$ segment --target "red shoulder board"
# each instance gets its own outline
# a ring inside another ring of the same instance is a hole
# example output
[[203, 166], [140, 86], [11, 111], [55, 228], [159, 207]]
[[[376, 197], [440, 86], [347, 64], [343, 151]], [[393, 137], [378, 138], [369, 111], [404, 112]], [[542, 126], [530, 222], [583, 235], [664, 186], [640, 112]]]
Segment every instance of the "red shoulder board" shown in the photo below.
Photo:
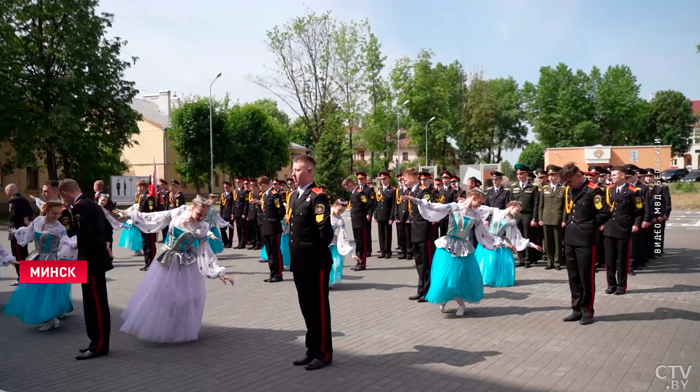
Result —
[[588, 185], [589, 187], [594, 189], [597, 188], [599, 187], [597, 185], [592, 183], [593, 182], [589, 182]]
[[276, 194], [277, 192], [277, 191], [273, 189], [272, 191], [271, 189], [271, 193], [273, 194]]
[[423, 189], [428, 189], [426, 187], [421, 185], [420, 188], [420, 189], [425, 190]]
[[634, 187], [630, 185], [629, 184], [629, 189], [633, 191], [634, 191], [638, 190]]
[[311, 189], [313, 190], [312, 191], [317, 194], [321, 194], [323, 193], [321, 189], [316, 187]]

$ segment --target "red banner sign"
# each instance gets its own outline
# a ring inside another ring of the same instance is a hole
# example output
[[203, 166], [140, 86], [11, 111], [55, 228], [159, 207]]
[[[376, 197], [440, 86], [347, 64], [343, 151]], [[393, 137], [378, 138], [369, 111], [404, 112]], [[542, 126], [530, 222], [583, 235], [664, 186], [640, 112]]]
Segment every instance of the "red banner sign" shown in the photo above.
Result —
[[20, 263], [20, 284], [29, 283], [69, 283], [74, 284], [83, 283], [87, 283], [88, 279], [87, 268], [87, 261], [75, 261], [59, 260], [55, 261], [33, 260], [22, 260]]

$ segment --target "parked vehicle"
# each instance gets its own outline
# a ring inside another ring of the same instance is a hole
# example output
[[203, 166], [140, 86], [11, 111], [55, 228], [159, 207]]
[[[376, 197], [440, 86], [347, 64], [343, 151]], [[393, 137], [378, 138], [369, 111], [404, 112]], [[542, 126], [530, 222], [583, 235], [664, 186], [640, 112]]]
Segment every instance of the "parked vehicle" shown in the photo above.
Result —
[[679, 168], [677, 169], [667, 169], [661, 173], [661, 180], [664, 182], [677, 182], [690, 173], [687, 169]]
[[693, 170], [679, 181], [683, 182], [700, 182], [700, 170]]

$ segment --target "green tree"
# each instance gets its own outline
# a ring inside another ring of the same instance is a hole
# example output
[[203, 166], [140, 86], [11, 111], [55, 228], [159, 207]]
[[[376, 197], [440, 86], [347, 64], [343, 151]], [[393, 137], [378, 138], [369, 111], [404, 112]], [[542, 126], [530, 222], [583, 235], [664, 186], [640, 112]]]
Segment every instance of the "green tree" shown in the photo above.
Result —
[[283, 26], [276, 26], [266, 34], [268, 48], [275, 58], [275, 74], [268, 76], [248, 76], [249, 80], [266, 89], [287, 105], [301, 120], [306, 129], [311, 146], [319, 140], [324, 126], [321, 112], [324, 105], [334, 100], [336, 73], [334, 44], [337, 28], [337, 22], [329, 12], [319, 15], [310, 10], [306, 15], [294, 18]]
[[[193, 97], [171, 112], [171, 128], [167, 130], [167, 135], [173, 142], [173, 147], [178, 154], [178, 159], [176, 163], [176, 170], [185, 181], [194, 185], [198, 192], [203, 187], [207, 185], [212, 193], [210, 177], [211, 160], [210, 139], [210, 110], [208, 97]], [[212, 127], [215, 169], [226, 173], [227, 157], [242, 149], [242, 144], [232, 143], [232, 139], [226, 127], [226, 108], [222, 102], [213, 101]]]
[[537, 142], [529, 143], [526, 148], [522, 151], [519, 157], [518, 162], [527, 166], [532, 170], [544, 167], [544, 153], [547, 148], [541, 143]]
[[[456, 138], [460, 160], [466, 163], [473, 163], [482, 161], [491, 162], [492, 152], [495, 147], [494, 142], [497, 123], [497, 105], [496, 96], [488, 81], [483, 79], [480, 74], [475, 74], [465, 88], [465, 104], [461, 115], [465, 125], [457, 133]], [[485, 156], [481, 153], [485, 151]]]
[[526, 143], [527, 129], [524, 122], [525, 116], [521, 91], [516, 81], [512, 77], [489, 80], [489, 89], [495, 97], [496, 110], [495, 111], [495, 126], [492, 136], [490, 146], [494, 146], [495, 152], [491, 148], [487, 157], [489, 162], [501, 162], [503, 151], [524, 147]]
[[0, 119], [0, 137], [11, 144], [12, 149], [4, 165], [6, 171], [21, 167], [32, 166], [45, 168], [51, 180], [61, 177], [96, 178], [120, 173], [126, 168], [120, 157], [122, 148], [132, 145], [132, 136], [139, 132], [137, 125], [140, 115], [129, 106], [137, 92], [133, 82], [123, 80], [124, 72], [137, 60], [121, 61], [121, 50], [127, 44], [118, 37], [107, 38], [107, 31], [112, 26], [113, 14], [96, 14], [97, 0], [16, 0], [2, 2], [0, 6]]
[[285, 129], [289, 129], [291, 126], [291, 121], [288, 115], [284, 111], [279, 109], [278, 104], [275, 100], [269, 99], [259, 99], [261, 100], [254, 101], [253, 104], [264, 110], [266, 113], [276, 119]]
[[527, 82], [523, 88], [526, 107], [526, 116], [528, 121], [533, 127], [533, 131], [544, 146], [550, 147], [585, 146], [597, 144], [600, 139], [600, 125], [595, 120], [596, 109], [594, 100], [591, 94], [591, 84], [590, 77], [584, 72], [579, 70], [575, 73], [561, 62], [556, 68], [542, 67], [537, 85]]
[[312, 153], [317, 162], [315, 176], [314, 180], [317, 185], [327, 187], [327, 193], [332, 197], [338, 197], [341, 195], [345, 195], [345, 191], [342, 187], [342, 180], [350, 174], [347, 162], [349, 152], [346, 147], [347, 135], [342, 125], [341, 114], [337, 111], [326, 110], [324, 113], [324, 128], [320, 140], [316, 144]]
[[273, 117], [262, 107], [255, 103], [236, 105], [230, 111], [227, 118], [228, 138], [243, 147], [226, 152], [225, 165], [231, 171], [245, 177], [256, 177], [262, 175], [274, 177], [279, 170], [288, 164], [290, 160], [289, 147], [289, 137], [287, 132], [277, 119]]
[[658, 91], [650, 102], [651, 112], [649, 120], [648, 137], [647, 141], [649, 144], [654, 143], [657, 138], [663, 144], [672, 145], [672, 155], [681, 155], [687, 152], [690, 147], [694, 124], [698, 121], [698, 117], [693, 114], [692, 109], [692, 102], [680, 92], [670, 90]]

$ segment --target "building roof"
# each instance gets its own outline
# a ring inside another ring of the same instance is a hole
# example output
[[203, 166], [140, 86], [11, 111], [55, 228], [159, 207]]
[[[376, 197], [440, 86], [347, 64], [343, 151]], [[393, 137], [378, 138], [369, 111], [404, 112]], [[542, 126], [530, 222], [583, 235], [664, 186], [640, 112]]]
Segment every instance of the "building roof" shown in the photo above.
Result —
[[135, 110], [141, 114], [144, 118], [164, 128], [169, 128], [171, 125], [169, 117], [165, 114], [160, 111], [157, 104], [138, 98], [134, 98], [130, 106]]
[[695, 100], [697, 101], [692, 101], [692, 110], [693, 114], [700, 114], [700, 100]]
[[292, 142], [290, 142], [289, 146], [290, 148], [299, 149], [308, 150], [308, 148], [302, 145]]

